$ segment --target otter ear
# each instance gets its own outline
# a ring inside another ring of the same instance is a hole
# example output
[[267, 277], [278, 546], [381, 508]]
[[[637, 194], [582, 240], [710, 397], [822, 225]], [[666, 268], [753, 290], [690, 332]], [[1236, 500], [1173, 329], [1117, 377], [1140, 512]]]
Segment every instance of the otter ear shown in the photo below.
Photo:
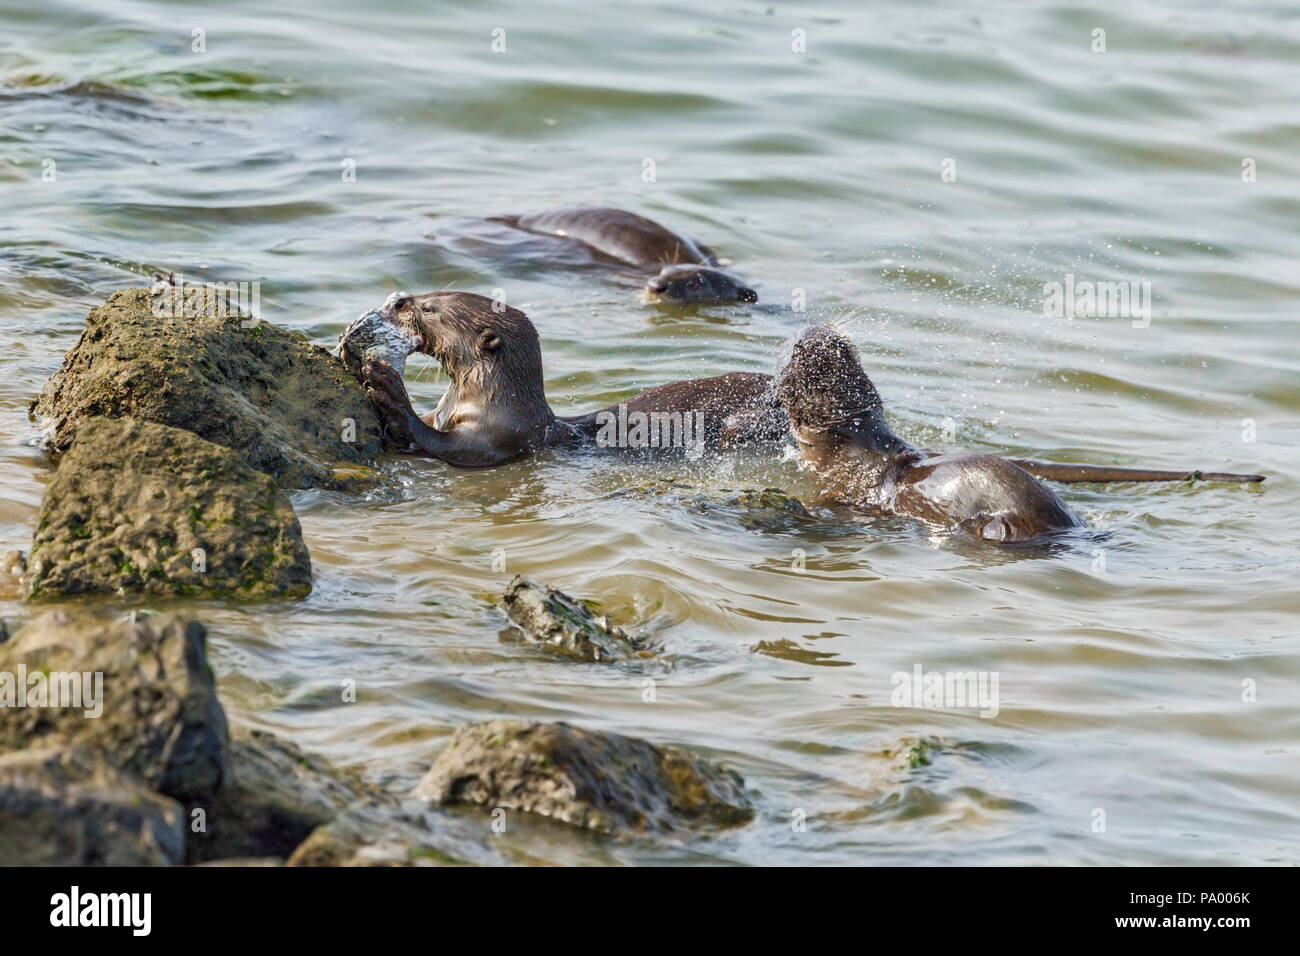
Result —
[[487, 329], [480, 333], [478, 341], [478, 348], [480, 352], [487, 353], [494, 353], [499, 350], [501, 343], [500, 336], [493, 330]]

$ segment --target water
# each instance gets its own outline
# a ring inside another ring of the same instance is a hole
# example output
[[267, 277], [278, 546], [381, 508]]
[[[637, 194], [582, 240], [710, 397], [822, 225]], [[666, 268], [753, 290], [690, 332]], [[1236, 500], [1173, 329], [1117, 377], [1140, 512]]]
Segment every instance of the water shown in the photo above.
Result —
[[[795, 863], [1297, 863], [1298, 487], [1299, 122], [1294, 108], [1300, 21], [1282, 7], [1131, 2], [1100, 12], [1059, 4], [910, 5], [890, 12], [850, 4], [609, 5], [301, 3], [274, 19], [248, 0], [208, 8], [162, 3], [8, 0], [0, 33], [0, 549], [28, 547], [47, 473], [26, 408], [78, 335], [89, 307], [161, 269], [196, 279], [261, 280], [263, 316], [325, 343], [395, 289], [504, 291], [540, 328], [550, 400], [561, 415], [585, 411], [667, 381], [734, 370], [767, 370], [801, 319], [834, 320], [857, 341], [897, 431], [917, 444], [1109, 463], [1264, 472], [1264, 486], [1068, 486], [1064, 495], [1101, 533], [1033, 556], [943, 537], [906, 520], [873, 521], [823, 509], [812, 525], [765, 531], [691, 504], [691, 494], [776, 485], [815, 503], [814, 483], [791, 462], [753, 455], [650, 469], [548, 456], [477, 474], [411, 458], [390, 463], [395, 488], [364, 500], [313, 491], [293, 495], [316, 568], [315, 592], [304, 603], [182, 606], [207, 620], [223, 698], [234, 719], [274, 730], [399, 789], [413, 785], [456, 725], [499, 715], [575, 722], [684, 745], [737, 767], [754, 790], [760, 816], [740, 831], [678, 844], [609, 843], [548, 824], [520, 826], [497, 844], [516, 860]], [[588, 270], [475, 254], [455, 237], [465, 219], [577, 203], [622, 205], [704, 239], [759, 288], [763, 308], [665, 309], [639, 303], [634, 288]], [[517, 570], [586, 598], [663, 645], [656, 660], [622, 666], [580, 665], [499, 641], [493, 601]], [[891, 707], [892, 675], [914, 668], [998, 673], [1000, 713]], [[1151, 282], [1152, 320], [1044, 317], [1043, 283], [1076, 279]], [[431, 408], [444, 384], [423, 359], [407, 368], [417, 406]], [[934, 743], [929, 764], [911, 768], [904, 755], [920, 740]], [[0, 616], [18, 623], [32, 611], [6, 598]], [[339, 703], [342, 680], [357, 680], [357, 703]], [[789, 310], [794, 289], [807, 295], [807, 317]], [[791, 51], [792, 29], [806, 30], [806, 53]], [[1092, 52], [1094, 27], [1106, 29], [1107, 52]], [[673, 477], [694, 493], [645, 485]]]

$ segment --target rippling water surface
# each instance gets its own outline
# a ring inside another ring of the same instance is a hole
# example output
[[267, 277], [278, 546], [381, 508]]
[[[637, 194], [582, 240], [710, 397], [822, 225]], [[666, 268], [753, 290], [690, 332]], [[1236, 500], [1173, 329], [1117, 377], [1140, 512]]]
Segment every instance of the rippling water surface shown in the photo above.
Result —
[[[498, 715], [568, 721], [685, 745], [742, 771], [761, 811], [749, 827], [679, 845], [606, 842], [545, 823], [525, 826], [498, 844], [514, 860], [793, 863], [1296, 863], [1300, 791], [1297, 611], [1300, 240], [1300, 19], [1280, 7], [1131, 2], [1096, 11], [1057, 3], [821, 5], [298, 3], [272, 20], [261, 5], [8, 0], [0, 22], [0, 549], [28, 548], [47, 472], [26, 407], [80, 333], [88, 307], [162, 269], [197, 279], [260, 279], [263, 316], [325, 343], [395, 289], [504, 290], [539, 326], [552, 405], [573, 414], [674, 379], [772, 367], [781, 342], [806, 320], [834, 321], [856, 340], [898, 432], [916, 443], [1091, 462], [1263, 472], [1265, 485], [1074, 485], [1061, 490], [1098, 531], [1044, 554], [1003, 550], [825, 508], [794, 463], [756, 455], [648, 468], [549, 456], [477, 474], [414, 458], [390, 462], [391, 487], [363, 499], [311, 491], [293, 495], [316, 569], [307, 601], [255, 607], [200, 603], [228, 710], [400, 789], [412, 785], [457, 725]], [[629, 207], [705, 240], [759, 286], [760, 307], [677, 309], [642, 304], [628, 283], [532, 258], [482, 255], [463, 227], [476, 217], [584, 203]], [[493, 601], [516, 571], [582, 596], [663, 645], [656, 659], [612, 667], [571, 663], [502, 641]], [[1000, 713], [891, 707], [892, 674], [923, 669], [997, 672]], [[1043, 285], [1075, 279], [1151, 283], [1152, 319], [1045, 317]], [[697, 507], [697, 495], [771, 485], [816, 505], [813, 522], [753, 529], [733, 509]], [[416, 404], [432, 405], [444, 384], [426, 360], [409, 369]], [[18, 623], [32, 612], [6, 595], [0, 614]], [[358, 681], [358, 702], [337, 703], [340, 680]], [[924, 740], [930, 762], [907, 759]]]

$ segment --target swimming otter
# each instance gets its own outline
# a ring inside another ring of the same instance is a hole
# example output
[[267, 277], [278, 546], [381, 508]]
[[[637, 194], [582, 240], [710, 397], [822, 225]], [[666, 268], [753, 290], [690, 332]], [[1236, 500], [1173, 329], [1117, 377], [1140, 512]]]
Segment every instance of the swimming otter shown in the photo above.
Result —
[[[624, 403], [581, 416], [556, 417], [545, 400], [538, 335], [525, 314], [476, 294], [446, 292], [417, 296], [395, 292], [381, 308], [360, 318], [353, 326], [366, 333], [340, 352], [365, 384], [386, 425], [391, 446], [429, 455], [456, 465], [486, 467], [549, 445], [638, 448], [636, 425], [623, 426], [637, 415], [649, 416], [649, 447], [663, 448], [663, 428], [682, 440], [668, 444], [695, 452], [786, 440], [790, 422], [776, 402], [771, 376], [758, 373], [738, 373], [668, 384], [637, 395]], [[1061, 481], [1147, 481], [1199, 477], [1209, 480], [1264, 480], [1259, 476], [1192, 473], [1012, 460], [1031, 473]], [[391, 368], [402, 349], [434, 355], [453, 380], [434, 411], [420, 418], [413, 409], [399, 369]], [[376, 318], [399, 332], [391, 337], [372, 323]], [[619, 429], [630, 441], [619, 442]]]
[[675, 233], [649, 219], [624, 210], [595, 207], [578, 207], [520, 216], [493, 217], [492, 221], [501, 222], [524, 231], [563, 238], [584, 244], [601, 257], [638, 268], [659, 270], [645, 285], [647, 296], [652, 299], [677, 303], [757, 303], [757, 293], [736, 274], [721, 268], [715, 253], [701, 243]]
[[1052, 490], [1011, 461], [987, 454], [927, 455], [896, 436], [885, 421], [882, 401], [861, 366], [856, 348], [845, 338], [826, 326], [809, 326], [796, 337], [776, 380], [777, 399], [789, 416], [791, 431], [804, 458], [827, 483], [827, 492], [842, 501], [877, 513], [912, 516], [934, 524], [951, 526], [991, 541], [1016, 542], [1085, 525]]
[[[539, 338], [526, 314], [473, 293], [437, 292], [424, 295], [394, 294], [376, 314], [402, 331], [415, 350], [435, 356], [452, 380], [435, 410], [422, 418], [413, 409], [400, 372], [374, 356], [365, 359], [361, 379], [385, 423], [387, 438], [396, 447], [466, 467], [490, 467], [547, 446], [606, 448], [684, 448], [688, 453], [762, 440], [780, 441], [787, 429], [785, 416], [775, 402], [770, 376], [758, 373], [735, 373], [659, 386], [606, 409], [575, 417], [557, 417], [545, 399]], [[636, 435], [634, 422], [648, 422], [649, 434]]]

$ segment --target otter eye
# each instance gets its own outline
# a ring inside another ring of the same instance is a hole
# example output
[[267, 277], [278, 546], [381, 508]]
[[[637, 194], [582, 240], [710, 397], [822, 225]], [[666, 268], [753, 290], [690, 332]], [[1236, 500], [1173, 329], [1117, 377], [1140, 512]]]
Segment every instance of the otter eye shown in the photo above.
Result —
[[425, 303], [421, 306], [421, 310], [426, 313], [432, 313], [435, 311], [435, 307], [433, 303]]

